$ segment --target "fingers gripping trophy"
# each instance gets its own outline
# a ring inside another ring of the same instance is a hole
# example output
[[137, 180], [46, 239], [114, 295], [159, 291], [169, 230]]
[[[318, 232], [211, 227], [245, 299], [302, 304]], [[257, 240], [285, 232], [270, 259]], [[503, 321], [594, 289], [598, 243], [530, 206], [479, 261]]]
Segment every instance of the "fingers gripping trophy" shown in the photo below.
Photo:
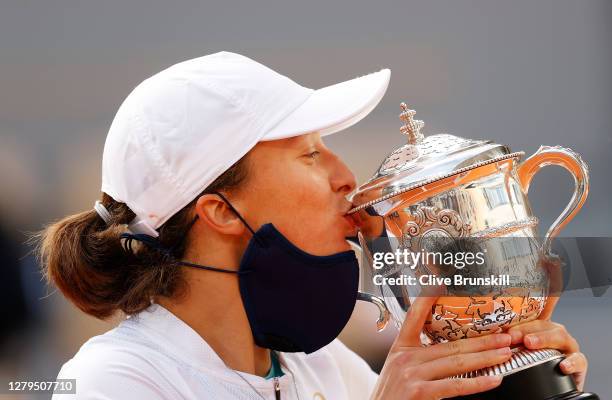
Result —
[[[400, 327], [412, 302], [432, 279], [444, 282], [444, 293], [434, 306], [421, 336], [424, 346], [505, 331], [513, 326], [536, 319], [552, 304], [560, 289], [560, 260], [551, 253], [551, 242], [582, 207], [588, 194], [589, 180], [588, 168], [579, 155], [568, 148], [543, 146], [534, 154], [523, 161], [524, 152], [512, 152], [509, 147], [486, 140], [472, 140], [448, 134], [423, 135], [424, 121], [414, 120], [415, 112], [402, 103], [400, 118], [404, 125], [399, 129], [407, 138], [408, 143], [392, 151], [382, 163], [373, 177], [357, 189], [351, 198], [361, 221], [358, 237], [366, 260], [362, 282], [378, 282], [368, 291], [362, 288], [360, 299], [372, 302], [381, 310], [377, 329], [382, 330], [390, 319]], [[503, 375], [502, 385], [472, 398], [485, 399], [598, 399], [597, 395], [579, 392], [571, 376], [560, 373], [558, 365], [565, 356], [555, 349], [530, 350], [518, 345], [507, 362], [452, 378]], [[550, 165], [562, 166], [574, 177], [575, 189], [570, 202], [541, 240], [537, 236], [539, 220], [532, 213], [528, 197], [530, 183], [540, 168]], [[429, 259], [430, 254], [466, 254], [484, 254], [482, 264], [459, 268], [457, 260]], [[382, 251], [413, 255], [413, 266], [394, 262], [376, 265], [376, 254]]]

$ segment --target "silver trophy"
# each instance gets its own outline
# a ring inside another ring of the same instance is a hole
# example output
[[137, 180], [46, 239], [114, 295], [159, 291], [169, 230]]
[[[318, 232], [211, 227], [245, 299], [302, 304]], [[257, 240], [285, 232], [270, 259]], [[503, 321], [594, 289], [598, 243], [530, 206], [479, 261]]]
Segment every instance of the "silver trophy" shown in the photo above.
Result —
[[[551, 294], [558, 295], [560, 274], [553, 271], [560, 266], [551, 251], [551, 242], [580, 209], [586, 200], [589, 186], [589, 169], [579, 155], [567, 148], [543, 146], [534, 154], [523, 161], [524, 152], [511, 152], [510, 147], [487, 140], [475, 140], [444, 134], [425, 136], [421, 131], [425, 122], [413, 119], [415, 112], [402, 103], [400, 118], [404, 125], [399, 129], [407, 138], [407, 143], [389, 154], [372, 178], [358, 188], [350, 198], [355, 206], [349, 213], [357, 213], [362, 222], [358, 236], [365, 260], [362, 264], [362, 289], [358, 298], [377, 304], [380, 311], [378, 328], [382, 330], [390, 319], [398, 328], [403, 322], [411, 303], [427, 283], [422, 277], [461, 277], [460, 282], [479, 282], [477, 278], [499, 277], [498, 282], [485, 285], [445, 285], [446, 292], [433, 308], [422, 335], [423, 344], [428, 345], [505, 331], [512, 326], [538, 318]], [[555, 349], [530, 350], [518, 345], [507, 363], [461, 375], [467, 377], [483, 375], [504, 375], [502, 385], [492, 392], [474, 398], [517, 399], [597, 399], [596, 395], [578, 392], [571, 377], [563, 375], [557, 368], [564, 355]], [[563, 166], [574, 178], [575, 190], [569, 203], [542, 239], [538, 238], [538, 219], [532, 213], [528, 197], [530, 183], [537, 172], [546, 165]], [[375, 268], [376, 253], [415, 254], [459, 254], [457, 249], [467, 249], [486, 253], [486, 264], [459, 268], [452, 262], [413, 257], [413, 264], [391, 262]]]

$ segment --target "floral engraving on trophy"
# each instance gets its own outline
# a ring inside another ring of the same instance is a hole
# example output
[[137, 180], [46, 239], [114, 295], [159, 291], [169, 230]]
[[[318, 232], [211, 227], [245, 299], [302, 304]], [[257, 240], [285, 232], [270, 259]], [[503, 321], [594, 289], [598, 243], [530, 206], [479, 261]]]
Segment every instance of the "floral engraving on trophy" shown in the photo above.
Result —
[[404, 231], [401, 244], [406, 248], [418, 251], [422, 240], [428, 236], [440, 236], [453, 238], [458, 237], [464, 237], [468, 236], [471, 230], [471, 226], [463, 221], [456, 211], [448, 209], [440, 209], [436, 207], [419, 206], [412, 215], [413, 220], [405, 223], [403, 230]]
[[517, 316], [510, 302], [517, 299], [504, 298], [492, 301], [491, 299], [468, 297], [464, 305], [454, 306], [446, 304], [436, 304], [432, 309], [432, 319], [425, 324], [425, 332], [434, 343], [438, 343], [487, 334], [499, 332], [510, 326]]
[[487, 334], [501, 332], [518, 323], [532, 320], [537, 318], [544, 306], [545, 298], [528, 296], [523, 298], [513, 297], [500, 297], [495, 298], [487, 297], [475, 297], [463, 298], [463, 304], [457, 302], [457, 298], [453, 299], [452, 304], [447, 304], [450, 298], [442, 298], [440, 303], [435, 304], [432, 308], [432, 317], [425, 325], [424, 331], [433, 343], [440, 343]]
[[[437, 207], [427, 206], [418, 206], [414, 211], [410, 213], [410, 220], [402, 223], [402, 234], [399, 240], [400, 248], [415, 252], [425, 251], [433, 253], [451, 244], [458, 238], [465, 238], [470, 235], [471, 225], [463, 222], [458, 212], [450, 209], [441, 209]], [[435, 265], [425, 262], [420, 262], [416, 269], [418, 275], [440, 273], [440, 265]]]

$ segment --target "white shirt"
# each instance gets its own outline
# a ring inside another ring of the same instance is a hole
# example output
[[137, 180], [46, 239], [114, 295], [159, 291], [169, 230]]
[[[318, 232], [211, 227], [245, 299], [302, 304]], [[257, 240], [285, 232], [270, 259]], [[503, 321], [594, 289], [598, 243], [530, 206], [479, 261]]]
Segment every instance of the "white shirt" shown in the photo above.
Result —
[[[262, 399], [275, 399], [274, 380], [251, 374], [235, 371], [227, 367], [210, 346], [188, 325], [162, 306], [154, 303], [145, 310], [123, 321], [115, 328], [101, 335], [95, 336], [85, 342], [73, 358], [65, 363], [58, 374], [58, 378], [76, 379], [76, 395], [55, 394], [52, 399], [104, 400], [139, 399], [155, 400], [168, 399]], [[378, 378], [365, 361], [336, 338], [332, 343], [313, 353], [278, 353], [280, 363], [285, 375], [278, 378], [282, 400], [351, 400], [368, 399]]]

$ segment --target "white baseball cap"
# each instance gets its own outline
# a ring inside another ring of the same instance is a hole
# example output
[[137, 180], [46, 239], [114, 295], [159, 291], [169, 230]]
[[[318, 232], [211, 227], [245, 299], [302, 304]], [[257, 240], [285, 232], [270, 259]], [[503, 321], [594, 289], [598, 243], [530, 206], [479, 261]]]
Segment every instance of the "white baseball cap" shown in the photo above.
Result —
[[379, 102], [388, 86], [391, 71], [387, 69], [317, 90], [306, 88], [252, 59], [231, 52], [221, 52], [178, 63], [146, 79], [135, 88], [122, 103], [112, 123], [106, 139], [103, 153], [101, 190], [117, 201], [125, 203], [137, 215], [128, 228], [134, 233], [142, 233], [158, 237], [156, 229], [185, 206], [259, 142], [287, 138], [317, 131], [323, 136], [342, 130], [356, 123], [367, 115]]

